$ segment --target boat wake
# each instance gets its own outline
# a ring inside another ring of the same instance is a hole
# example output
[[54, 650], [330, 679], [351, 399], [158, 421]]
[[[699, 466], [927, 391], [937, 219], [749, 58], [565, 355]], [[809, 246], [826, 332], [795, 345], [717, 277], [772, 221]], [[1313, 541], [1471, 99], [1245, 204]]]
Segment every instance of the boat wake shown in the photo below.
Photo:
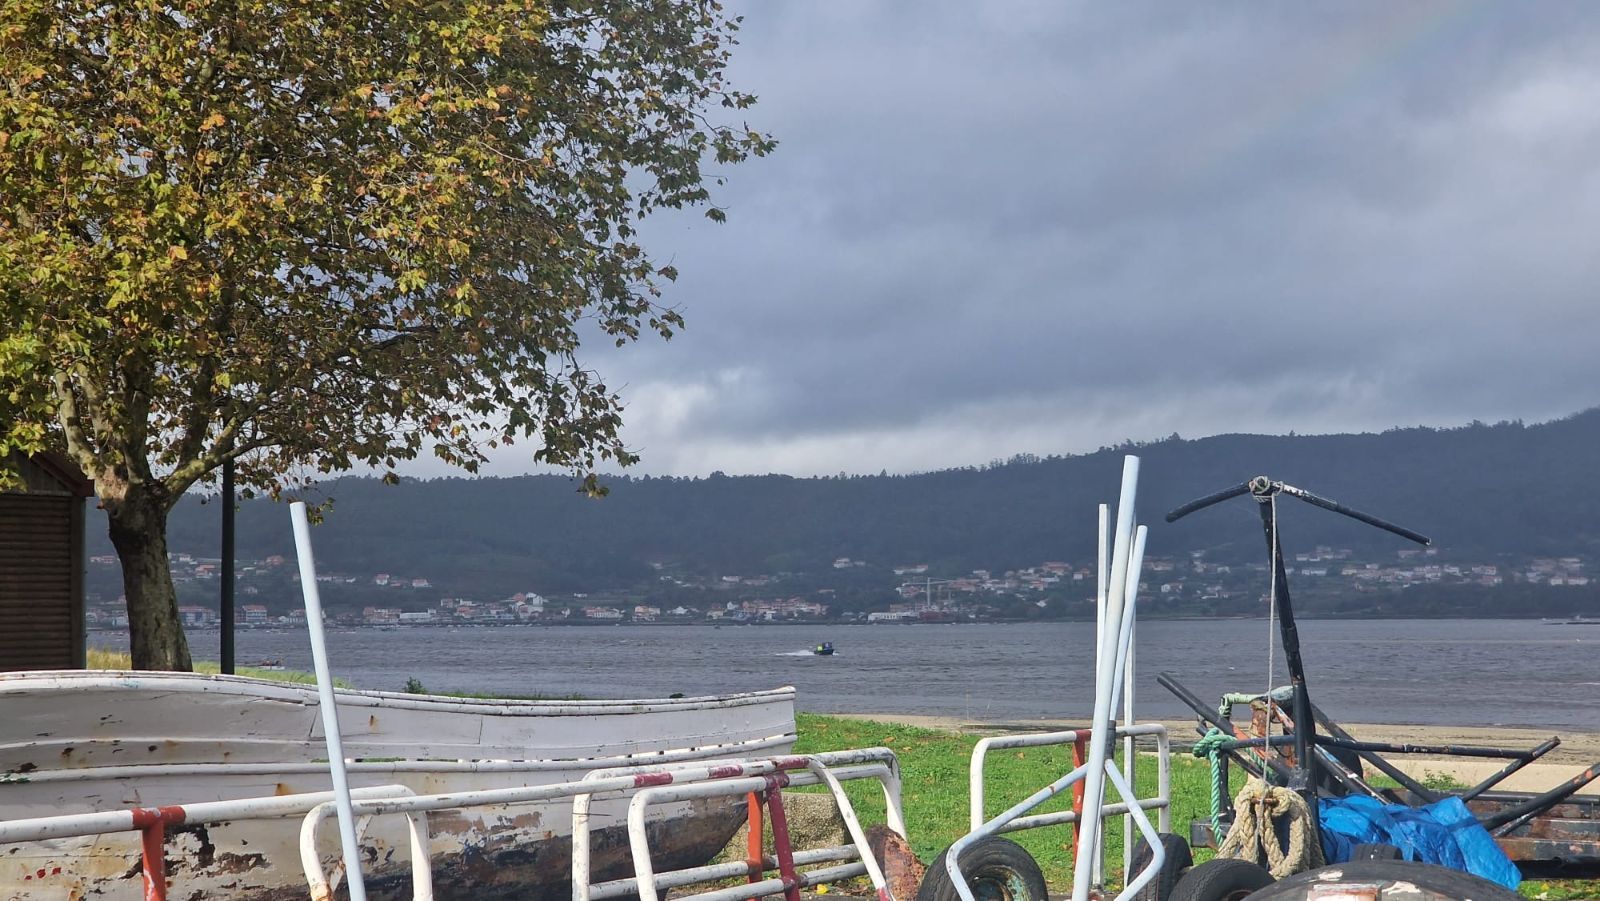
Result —
[[803, 657], [826, 656], [842, 656], [836, 651], [830, 655], [818, 655], [811, 649], [783, 652], [774, 652], [773, 656], [788, 657]]

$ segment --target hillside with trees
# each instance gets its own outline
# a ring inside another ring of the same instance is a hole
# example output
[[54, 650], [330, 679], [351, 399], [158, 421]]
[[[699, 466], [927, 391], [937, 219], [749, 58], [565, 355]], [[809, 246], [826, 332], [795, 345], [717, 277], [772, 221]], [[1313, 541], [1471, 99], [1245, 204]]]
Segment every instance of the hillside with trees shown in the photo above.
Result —
[[[1600, 485], [1594, 476], [1600, 448], [1599, 408], [1551, 423], [1396, 429], [1379, 434], [1296, 436], [1232, 435], [1135, 443], [1083, 455], [1015, 458], [986, 465], [921, 474], [798, 478], [787, 476], [613, 477], [606, 498], [587, 497], [576, 480], [558, 476], [410, 479], [389, 487], [376, 479], [345, 478], [323, 484], [310, 497], [332, 502], [316, 535], [319, 566], [328, 571], [422, 573], [444, 591], [564, 593], [626, 588], [651, 582], [657, 569], [709, 577], [771, 573], [819, 574], [839, 583], [831, 562], [844, 556], [882, 567], [918, 563], [939, 574], [1018, 568], [1052, 559], [1086, 563], [1094, 556], [1094, 505], [1113, 500], [1122, 455], [1142, 456], [1141, 516], [1151, 527], [1151, 554], [1173, 556], [1202, 549], [1210, 560], [1258, 562], [1265, 556], [1259, 522], [1250, 502], [1239, 498], [1169, 526], [1161, 515], [1183, 502], [1263, 473], [1432, 536], [1441, 559], [1510, 561], [1550, 555], [1594, 558], [1600, 546]], [[1285, 545], [1292, 550], [1327, 545], [1393, 557], [1399, 538], [1285, 498], [1279, 505]], [[286, 506], [264, 498], [243, 502], [238, 518], [240, 560], [294, 553]], [[216, 556], [219, 507], [190, 497], [175, 510], [171, 523], [172, 548], [200, 556]], [[1429, 609], [1444, 613], [1449, 600], [1434, 599]]]

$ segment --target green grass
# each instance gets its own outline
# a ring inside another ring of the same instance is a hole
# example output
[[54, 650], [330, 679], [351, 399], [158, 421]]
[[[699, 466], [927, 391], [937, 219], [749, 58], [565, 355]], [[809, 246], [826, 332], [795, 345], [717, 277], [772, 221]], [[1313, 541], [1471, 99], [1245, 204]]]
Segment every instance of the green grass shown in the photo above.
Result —
[[[237, 666], [235, 675], [296, 684], [316, 684], [316, 674], [293, 670], [268, 670], [245, 666]], [[86, 652], [86, 669], [132, 670], [131, 657], [128, 653], [99, 648], [89, 648]], [[194, 673], [221, 674], [221, 668], [217, 661], [194, 661]], [[352, 683], [336, 677], [333, 682], [339, 688], [353, 688]]]
[[[968, 831], [968, 775], [971, 753], [979, 737], [833, 716], [798, 714], [796, 752], [809, 753], [884, 745], [897, 752], [902, 774], [902, 805], [911, 844], [924, 863], [930, 863], [943, 848]], [[1071, 748], [1065, 746], [992, 752], [986, 765], [986, 816], [993, 816], [1071, 771]], [[1209, 764], [1180, 752], [1172, 756], [1172, 831], [1186, 837], [1191, 819], [1209, 816]], [[1068, 827], [1058, 826], [1009, 834], [1036, 857], [1053, 891], [1070, 891], [1072, 875], [1071, 837]], [[1523, 882], [1520, 892], [1524, 897], [1557, 901], [1600, 898], [1600, 885], [1587, 880]], [[878, 785], [861, 780], [845, 787], [864, 824], [884, 821], [884, 805]], [[1143, 755], [1137, 768], [1137, 790], [1142, 798], [1154, 794], [1157, 767], [1153, 756]], [[1116, 821], [1107, 832], [1109, 872], [1120, 872], [1122, 828]], [[1422, 781], [1436, 788], [1460, 787], [1443, 774], [1428, 773]], [[1039, 812], [1070, 809], [1070, 791], [1042, 806]], [[1196, 860], [1208, 859], [1210, 851], [1200, 849]], [[1233, 769], [1236, 792], [1242, 776]]]

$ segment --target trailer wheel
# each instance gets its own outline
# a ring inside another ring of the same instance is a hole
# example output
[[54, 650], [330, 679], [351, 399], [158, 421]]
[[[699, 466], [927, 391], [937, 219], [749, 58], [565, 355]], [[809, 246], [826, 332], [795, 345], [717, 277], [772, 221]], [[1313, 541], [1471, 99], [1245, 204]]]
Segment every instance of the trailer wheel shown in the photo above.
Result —
[[[971, 887], [977, 901], [1048, 901], [1048, 890], [1043, 873], [1029, 853], [1015, 842], [999, 837], [988, 837], [967, 848], [958, 861], [959, 870]], [[917, 893], [917, 901], [960, 901], [960, 897], [950, 879], [947, 868], [948, 847], [928, 869]]]
[[1239, 901], [1274, 883], [1274, 877], [1265, 869], [1248, 861], [1226, 858], [1217, 858], [1192, 868], [1175, 886], [1170, 896], [1170, 901]]
[[1390, 861], [1361, 861], [1331, 865], [1285, 878], [1257, 896], [1252, 897], [1252, 901], [1288, 901], [1306, 898], [1316, 885], [1324, 885], [1329, 892], [1343, 882], [1369, 890], [1376, 889], [1378, 899], [1403, 898], [1407, 901], [1443, 901], [1447, 899], [1472, 899], [1476, 901], [1517, 901], [1521, 896], [1494, 882], [1457, 870], [1422, 862]]
[[[1160, 838], [1165, 854], [1162, 868], [1156, 877], [1133, 896], [1133, 901], [1168, 901], [1176, 884], [1184, 873], [1193, 865], [1192, 853], [1187, 842], [1177, 835], [1161, 832]], [[1130, 879], [1142, 871], [1152, 858], [1152, 848], [1141, 834], [1133, 852], [1129, 874]]]
[[1392, 844], [1378, 843], [1363, 843], [1353, 846], [1350, 861], [1390, 861], [1402, 859], [1402, 854], [1399, 848]]

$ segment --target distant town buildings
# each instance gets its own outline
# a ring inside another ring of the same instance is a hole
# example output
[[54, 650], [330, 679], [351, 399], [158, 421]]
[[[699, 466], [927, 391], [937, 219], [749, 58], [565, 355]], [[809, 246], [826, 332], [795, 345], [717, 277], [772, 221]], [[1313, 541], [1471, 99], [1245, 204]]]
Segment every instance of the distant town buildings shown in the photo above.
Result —
[[[658, 583], [695, 604], [620, 593], [576, 592], [554, 601], [531, 589], [493, 600], [438, 595], [428, 574], [320, 573], [317, 581], [371, 596], [380, 592], [386, 600], [328, 614], [330, 620], [351, 626], [402, 627], [460, 624], [617, 623], [792, 623], [843, 617], [864, 622], [956, 622], [1016, 615], [1026, 606], [1052, 616], [1079, 604], [1093, 604], [1096, 566], [1090, 561], [1053, 560], [1003, 572], [987, 569], [941, 574], [922, 561], [872, 568], [866, 560], [838, 556], [828, 568], [865, 572], [849, 576], [854, 584], [876, 572], [883, 578], [882, 600], [864, 610], [839, 606], [834, 587], [812, 587], [799, 592], [782, 590], [794, 573], [763, 573], [696, 577], [659, 562], [652, 564]], [[1399, 549], [1387, 560], [1361, 560], [1348, 548], [1321, 546], [1293, 554], [1288, 567], [1297, 586], [1355, 596], [1420, 586], [1540, 586], [1557, 589], [1587, 589], [1593, 584], [1584, 559], [1578, 556], [1542, 557], [1514, 563], [1440, 560], [1437, 549]], [[1252, 602], [1262, 597], [1266, 563], [1213, 563], [1203, 551], [1172, 557], [1147, 557], [1139, 587], [1168, 605]], [[236, 606], [235, 623], [244, 629], [304, 625], [304, 612], [293, 584], [299, 575], [277, 555], [239, 566], [237, 592], [251, 602]], [[176, 584], [209, 583], [214, 592], [220, 560], [173, 553], [170, 559]], [[125, 602], [120, 598], [92, 601], [86, 615], [88, 628], [127, 628]], [[215, 605], [186, 603], [179, 607], [180, 620], [186, 628], [214, 628], [221, 618]], [[89, 557], [90, 568], [114, 568], [113, 555]]]

